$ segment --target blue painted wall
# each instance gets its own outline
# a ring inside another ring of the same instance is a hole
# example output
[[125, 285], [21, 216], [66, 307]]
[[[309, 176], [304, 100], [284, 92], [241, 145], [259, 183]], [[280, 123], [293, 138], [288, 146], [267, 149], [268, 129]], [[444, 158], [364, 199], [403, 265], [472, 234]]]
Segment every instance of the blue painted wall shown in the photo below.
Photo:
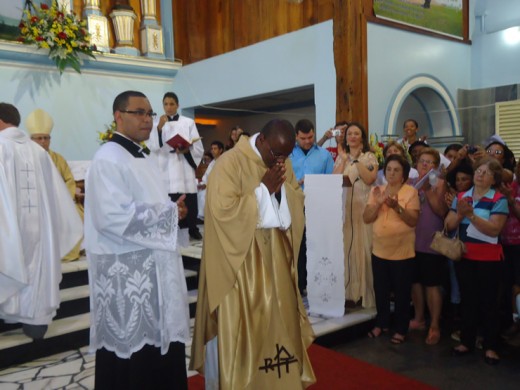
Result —
[[[184, 114], [190, 115], [192, 107], [310, 85], [315, 87], [316, 125], [318, 136], [335, 121], [336, 89], [333, 50], [332, 20], [181, 68], [176, 76], [173, 63], [170, 70], [141, 67], [133, 73], [121, 66], [100, 69], [95, 63], [89, 65], [81, 76], [68, 71], [60, 78], [51, 64], [37, 61], [33, 64], [0, 55], [0, 100], [17, 104], [23, 117], [38, 106], [49, 111], [56, 121], [52, 147], [70, 159], [89, 159], [98, 147], [96, 131], [102, 130], [111, 121], [111, 104], [116, 94], [127, 89], [141, 90], [148, 95], [155, 110], [161, 113], [161, 98], [165, 91], [174, 90], [179, 94]], [[472, 46], [403, 31], [369, 23], [368, 32], [369, 119], [371, 130], [382, 134], [384, 127], [384, 120], [391, 98], [404, 81], [417, 74], [428, 74], [441, 81], [451, 95], [456, 98], [457, 90], [520, 83], [520, 46], [508, 46], [499, 43], [499, 33], [483, 32], [473, 24]], [[516, 12], [518, 0], [500, 0], [502, 13]], [[485, 5], [492, 8], [493, 1]], [[472, 9], [470, 21], [474, 22]]]

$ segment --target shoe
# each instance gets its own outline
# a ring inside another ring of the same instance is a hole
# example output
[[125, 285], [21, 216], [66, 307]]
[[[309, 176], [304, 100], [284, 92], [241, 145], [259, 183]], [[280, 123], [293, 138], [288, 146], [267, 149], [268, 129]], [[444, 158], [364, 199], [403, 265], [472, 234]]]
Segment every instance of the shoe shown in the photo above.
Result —
[[418, 321], [414, 319], [411, 319], [409, 323], [409, 330], [425, 330], [426, 328], [425, 321]]
[[397, 333], [395, 333], [392, 337], [390, 341], [391, 343], [395, 345], [399, 345], [405, 342], [406, 338], [405, 336]]
[[451, 338], [456, 341], [460, 342], [461, 331], [459, 330], [457, 330], [451, 333]]
[[[493, 366], [499, 364], [500, 360], [500, 359], [493, 350], [487, 350], [485, 355], [484, 358], [485, 363]], [[493, 352], [496, 357], [494, 356], [488, 356], [487, 353], [489, 352]]]
[[189, 232], [190, 237], [194, 239], [195, 240], [202, 240], [203, 237], [202, 237], [201, 233], [197, 230], [195, 231], [193, 231]]
[[428, 333], [428, 335], [425, 341], [426, 344], [429, 345], [435, 345], [439, 343], [441, 335], [440, 332], [441, 331], [437, 328], [431, 328], [430, 326]]
[[461, 347], [461, 346], [465, 348], [462, 344], [457, 347], [452, 348], [451, 351], [451, 355], [455, 357], [460, 357], [468, 355], [472, 352], [470, 349], [466, 349], [462, 350], [457, 348]]

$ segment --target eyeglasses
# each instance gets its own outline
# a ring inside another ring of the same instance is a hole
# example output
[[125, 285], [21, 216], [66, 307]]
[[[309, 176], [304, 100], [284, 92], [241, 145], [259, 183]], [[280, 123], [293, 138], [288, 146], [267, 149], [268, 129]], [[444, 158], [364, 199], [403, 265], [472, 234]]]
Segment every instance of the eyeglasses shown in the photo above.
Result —
[[484, 175], [493, 176], [493, 173], [490, 172], [486, 170], [484, 170], [480, 168], [478, 168], [475, 172], [475, 174], [480, 175]]
[[489, 149], [485, 152], [488, 152], [486, 153], [490, 155], [494, 154], [497, 155], [501, 155], [505, 152], [502, 150], [497, 149], [495, 150]]
[[288, 157], [288, 156], [281, 154], [276, 154], [273, 152], [271, 147], [268, 142], [266, 142], [269, 148], [269, 151], [274, 160], [281, 160], [285, 161]]
[[125, 113], [132, 114], [137, 116], [142, 119], [143, 118], [146, 116], [151, 117], [149, 118], [155, 119], [157, 115], [156, 113], [152, 111], [138, 110], [120, 110], [120, 112]]
[[433, 165], [434, 163], [434, 161], [421, 159], [418, 162], [421, 164]]
[[35, 141], [47, 141], [51, 139], [51, 136], [31, 136], [31, 139]]

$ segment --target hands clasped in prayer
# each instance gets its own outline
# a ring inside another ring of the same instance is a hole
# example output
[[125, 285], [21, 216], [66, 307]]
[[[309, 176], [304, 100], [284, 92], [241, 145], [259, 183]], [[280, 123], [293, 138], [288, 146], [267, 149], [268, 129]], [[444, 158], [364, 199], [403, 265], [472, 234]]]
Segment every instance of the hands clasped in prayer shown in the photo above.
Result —
[[457, 212], [458, 216], [470, 218], [473, 214], [474, 209], [473, 207], [472, 200], [470, 197], [466, 197], [462, 199], [461, 200], [461, 201], [457, 203]]
[[286, 179], [285, 173], [286, 171], [285, 163], [279, 161], [268, 169], [262, 179], [262, 183], [266, 186], [270, 194], [279, 192], [282, 186]]

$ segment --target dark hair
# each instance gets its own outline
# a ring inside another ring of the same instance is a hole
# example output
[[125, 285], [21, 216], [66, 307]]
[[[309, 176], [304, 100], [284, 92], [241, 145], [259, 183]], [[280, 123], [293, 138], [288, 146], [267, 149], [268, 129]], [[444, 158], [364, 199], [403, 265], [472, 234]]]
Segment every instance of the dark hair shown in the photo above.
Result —
[[362, 125], [358, 122], [350, 122], [345, 130], [345, 136], [343, 142], [343, 146], [345, 150], [349, 153], [350, 153], [350, 148], [347, 143], [347, 134], [348, 130], [352, 127], [356, 127], [360, 129], [361, 130], [363, 146], [362, 148], [362, 152], [368, 152], [370, 149], [370, 147], [367, 133]]
[[408, 119], [404, 121], [403, 124], [403, 128], [405, 127], [407, 122], [413, 122], [418, 129], [419, 127], [418, 122], [416, 120], [412, 119]]
[[220, 150], [224, 150], [224, 146], [222, 142], [218, 141], [213, 141], [211, 144], [211, 146], [216, 145]]
[[173, 98], [177, 105], [179, 104], [179, 100], [177, 95], [175, 93], [171, 92], [167, 92], [163, 97], [163, 100], [162, 98], [163, 104], [166, 98]]
[[448, 172], [446, 176], [446, 179], [449, 184], [451, 188], [456, 188], [456, 179], [457, 173], [463, 173], [467, 174], [472, 177], [471, 178], [471, 179], [473, 183], [473, 179], [474, 171], [470, 161], [466, 159], [462, 159], [459, 163], [456, 167], [456, 168]]
[[463, 148], [463, 145], [457, 143], [453, 143], [453, 144], [448, 145], [445, 149], [443, 153], [445, 155], [450, 151], [452, 150], [456, 152], [457, 152]]
[[429, 146], [426, 142], [422, 141], [416, 141], [410, 145], [408, 149], [408, 153], [411, 155], [414, 148], [418, 146], [420, 146], [429, 147]]
[[309, 133], [309, 132], [314, 130], [314, 125], [310, 120], [306, 119], [300, 119], [296, 124], [294, 128], [295, 130], [295, 134], [299, 133], [297, 132], [301, 132], [307, 134]]
[[348, 126], [349, 124], [349, 122], [345, 120], [341, 120], [343, 121], [338, 121], [335, 125], [335, 127], [342, 126]]
[[402, 166], [403, 172], [403, 178], [405, 183], [408, 180], [409, 174], [411, 167], [407, 159], [403, 156], [395, 154], [393, 154], [388, 157], [385, 161], [384, 165], [384, 169], [383, 171], [386, 178], [386, 171], [388, 163], [392, 161], [396, 161]]
[[296, 138], [295, 136], [296, 134], [292, 125], [289, 121], [281, 119], [273, 119], [264, 126], [260, 132], [266, 140], [274, 136], [281, 137], [285, 139], [294, 144]]
[[205, 151], [204, 154], [204, 156], [208, 157], [212, 160], [214, 159], [213, 156], [210, 151]]
[[20, 125], [21, 119], [20, 114], [18, 110], [14, 105], [7, 103], [1, 102], [0, 105], [0, 118], [4, 123], [13, 125], [13, 126], [17, 127]]
[[503, 168], [499, 161], [491, 156], [485, 156], [477, 160], [476, 160], [473, 166], [474, 172], [483, 165], [487, 165], [491, 171], [494, 179], [494, 184], [490, 187], [495, 188], [501, 187], [502, 179], [502, 172]]
[[494, 141], [492, 142], [486, 146], [485, 150], [487, 151], [492, 145], [499, 145], [503, 148], [504, 152], [504, 161], [503, 168], [508, 169], [514, 172], [515, 170], [516, 162], [515, 157], [512, 151], [504, 144], [498, 141]]
[[121, 93], [115, 98], [113, 105], [113, 114], [117, 111], [125, 111], [128, 106], [128, 101], [130, 97], [141, 97], [146, 98], [146, 96], [142, 92], [129, 90]]

